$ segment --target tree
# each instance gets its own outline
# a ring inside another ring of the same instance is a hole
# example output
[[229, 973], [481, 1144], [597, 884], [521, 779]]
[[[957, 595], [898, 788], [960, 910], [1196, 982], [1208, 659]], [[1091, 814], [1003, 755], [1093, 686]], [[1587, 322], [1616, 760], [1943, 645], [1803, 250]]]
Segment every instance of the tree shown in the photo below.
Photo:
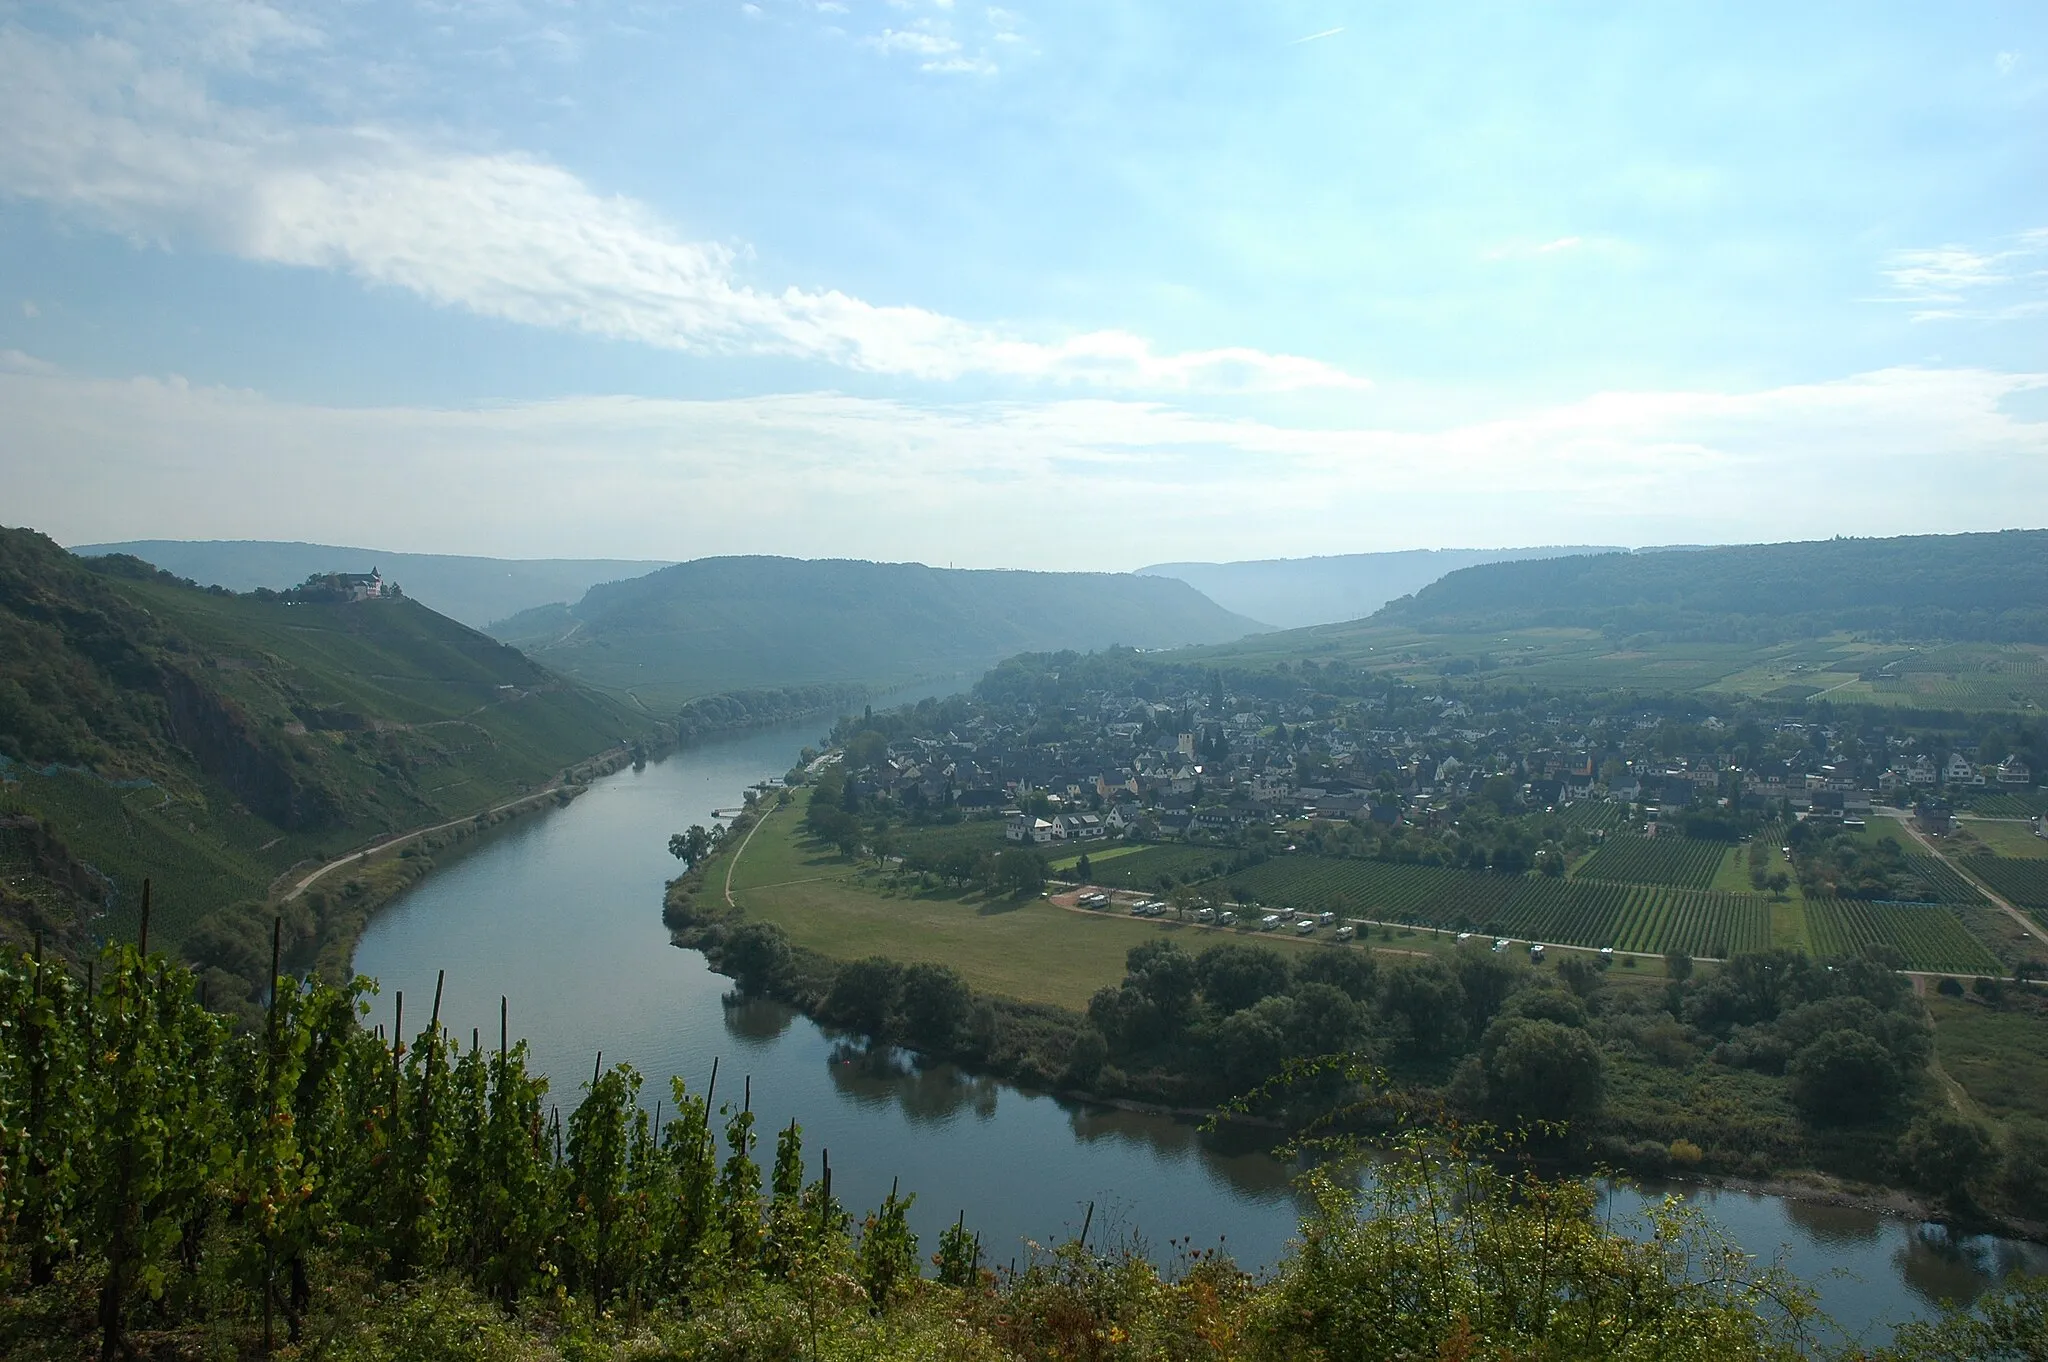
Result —
[[786, 933], [775, 924], [754, 922], [741, 925], [727, 938], [720, 956], [720, 962], [744, 992], [759, 994], [770, 992], [786, 973], [791, 959], [791, 949]]
[[1479, 1059], [1485, 1076], [1488, 1105], [1496, 1116], [1507, 1121], [1569, 1121], [1591, 1115], [1600, 1105], [1603, 1089], [1602, 1061], [1597, 1048], [1583, 1029], [1548, 1020], [1506, 1016], [1489, 1028], [1482, 1040]]
[[906, 1038], [915, 1046], [941, 1052], [951, 1049], [968, 1015], [973, 997], [964, 980], [951, 967], [930, 963], [917, 963], [904, 968], [900, 982], [900, 1007]]
[[901, 986], [901, 967], [883, 957], [870, 957], [841, 965], [822, 1007], [827, 1019], [874, 1037], [886, 1037], [896, 1009]]
[[1196, 960], [1173, 941], [1154, 939], [1131, 948], [1127, 954], [1127, 982], [1138, 990], [1152, 1003], [1170, 1030], [1178, 1030], [1188, 1019], [1200, 980]]
[[1963, 1210], [1971, 1206], [1970, 1184], [1984, 1177], [1994, 1164], [1992, 1140], [1984, 1126], [1945, 1109], [1924, 1114], [1909, 1126], [1898, 1145], [1900, 1163], [1914, 1183], [1926, 1191], [1942, 1196], [1953, 1206]]
[[712, 837], [702, 825], [692, 825], [687, 831], [673, 834], [668, 843], [668, 848], [672, 856], [692, 866], [699, 864], [709, 853], [712, 847]]
[[1851, 1124], [1874, 1118], [1891, 1105], [1901, 1089], [1903, 1078], [1897, 1061], [1881, 1042], [1861, 1033], [1845, 1029], [1828, 1032], [1798, 1052], [1787, 1068], [1792, 1099], [1806, 1117], [1817, 1124]]
[[1270, 949], [1232, 944], [1209, 947], [1196, 959], [1202, 996], [1218, 1015], [1227, 1015], [1251, 1006], [1268, 997], [1284, 991], [1289, 981], [1288, 963]]
[[1667, 974], [1671, 980], [1682, 983], [1689, 979], [1693, 972], [1693, 961], [1691, 956], [1682, 950], [1672, 950], [1666, 954], [1665, 959]]
[[1467, 999], [1457, 979], [1440, 961], [1429, 960], [1385, 970], [1381, 1004], [1389, 1017], [1403, 1025], [1412, 1044], [1423, 1053], [1441, 1053], [1454, 1048], [1464, 1035], [1463, 1010]]
[[1075, 866], [1075, 876], [1081, 882], [1086, 884], [1092, 877], [1092, 865], [1089, 857], [1084, 851], [1079, 857]]

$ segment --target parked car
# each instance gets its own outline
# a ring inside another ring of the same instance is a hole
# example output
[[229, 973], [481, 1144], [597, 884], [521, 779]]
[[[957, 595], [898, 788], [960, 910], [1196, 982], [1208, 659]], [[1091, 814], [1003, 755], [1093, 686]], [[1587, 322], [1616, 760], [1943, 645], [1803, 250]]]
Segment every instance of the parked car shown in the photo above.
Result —
[[1216, 921], [1219, 926], [1228, 927], [1234, 925], [1237, 920], [1237, 916], [1233, 911], [1225, 910], [1218, 915]]
[[1536, 943], [1529, 946], [1529, 955], [1532, 963], [1541, 963], [1545, 954], [1545, 947], [1540, 943]]
[[1468, 941], [1472, 938], [1473, 933], [1469, 932], [1461, 932], [1456, 936], [1456, 941], [1461, 944]]
[[1195, 914], [1195, 920], [1199, 923], [1210, 923], [1216, 918], [1215, 910], [1205, 907], [1198, 910]]
[[1312, 935], [1317, 929], [1317, 921], [1313, 918], [1304, 916], [1295, 923], [1295, 929], [1298, 935]]
[[1277, 914], [1270, 913], [1262, 917], [1259, 924], [1262, 931], [1271, 931], [1278, 927], [1282, 921], [1281, 917]]
[[1498, 938], [1494, 940], [1492, 948], [1496, 953], [1505, 950], [1511, 943], [1507, 938]]
[[1336, 928], [1335, 939], [1339, 941], [1350, 941], [1355, 935], [1355, 928], [1348, 924]]
[[1601, 948], [1600, 955], [1603, 961], [1611, 961], [1614, 957], [1615, 953], [1614, 948], [1610, 947]]
[[1318, 916], [1317, 921], [1320, 926], [1334, 926], [1337, 922], [1337, 915], [1333, 912], [1329, 911], [1325, 911]]

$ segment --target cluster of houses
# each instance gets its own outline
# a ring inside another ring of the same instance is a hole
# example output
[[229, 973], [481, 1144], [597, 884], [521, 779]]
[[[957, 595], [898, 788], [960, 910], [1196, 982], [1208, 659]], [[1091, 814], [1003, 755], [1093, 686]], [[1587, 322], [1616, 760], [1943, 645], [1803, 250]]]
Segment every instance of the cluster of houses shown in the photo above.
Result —
[[[1707, 718], [1687, 730], [1706, 750], [1668, 754], [1668, 718], [1649, 709], [1628, 718], [1574, 709], [1570, 699], [1546, 699], [1543, 711], [1473, 711], [1486, 701], [1424, 694], [1342, 700], [1305, 694], [1282, 700], [1194, 693], [1158, 698], [1089, 691], [1044, 714], [1030, 702], [1009, 709], [983, 704], [947, 732], [901, 738], [856, 778], [865, 788], [907, 802], [1005, 820], [1005, 837], [1017, 844], [1083, 843], [1131, 835], [1227, 840], [1254, 823], [1305, 817], [1398, 825], [1443, 823], [1464, 798], [1508, 792], [1530, 809], [1600, 798], [1642, 809], [1651, 818], [1712, 804], [1744, 809], [1789, 809], [1810, 817], [1855, 822], [1895, 789], [1924, 796], [1984, 784], [2014, 790], [2031, 785], [2031, 771], [2019, 757], [1979, 766], [1960, 751], [1937, 761], [1916, 751], [1910, 734], [1854, 734], [1789, 720], [1769, 726], [1769, 755], [1761, 759], [1719, 719]], [[1857, 761], [1830, 759], [1852, 735], [1862, 740]]]
[[2014, 755], [1995, 765], [1976, 765], [1961, 753], [1951, 753], [1944, 762], [1938, 763], [1930, 756], [1921, 753], [1909, 761], [1889, 766], [1878, 778], [1879, 791], [1886, 794], [1907, 790], [1930, 790], [1946, 787], [1963, 789], [1996, 786], [2006, 788], [2030, 788], [2035, 780], [2028, 764]]

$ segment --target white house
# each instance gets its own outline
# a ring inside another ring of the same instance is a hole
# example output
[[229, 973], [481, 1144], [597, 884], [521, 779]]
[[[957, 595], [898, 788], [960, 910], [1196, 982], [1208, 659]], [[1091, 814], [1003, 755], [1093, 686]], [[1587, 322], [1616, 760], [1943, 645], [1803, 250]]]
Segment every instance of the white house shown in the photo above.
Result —
[[1949, 784], [1969, 784], [1979, 780], [1975, 767], [1959, 753], [1952, 753], [1943, 768], [1943, 781]]
[[1996, 768], [1996, 779], [2000, 785], [2027, 786], [2032, 784], [2031, 770], [2017, 755], [2009, 757]]
[[1020, 843], [1044, 844], [1055, 840], [1063, 840], [1066, 834], [1059, 822], [1046, 820], [1027, 813], [1019, 813], [1011, 818], [1006, 825], [1005, 834], [1007, 840]]

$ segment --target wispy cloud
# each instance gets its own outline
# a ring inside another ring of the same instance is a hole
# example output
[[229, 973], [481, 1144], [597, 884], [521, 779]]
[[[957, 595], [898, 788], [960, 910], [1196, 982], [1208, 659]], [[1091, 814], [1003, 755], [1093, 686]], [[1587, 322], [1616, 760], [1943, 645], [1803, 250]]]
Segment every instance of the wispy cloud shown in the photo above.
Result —
[[[2007, 399], [2048, 388], [2048, 377], [1961, 369], [1887, 369], [1842, 380], [1735, 392], [1612, 391], [1495, 420], [1422, 429], [1314, 429], [1218, 416], [1163, 403], [1103, 399], [927, 405], [824, 393], [703, 401], [592, 397], [461, 409], [324, 407], [160, 379], [108, 380], [61, 376], [0, 355], [0, 407], [9, 412], [9, 515], [71, 542], [156, 536], [350, 539], [372, 524], [392, 547], [525, 554], [629, 553], [654, 557], [782, 550], [1013, 566], [1131, 567], [1163, 557], [1245, 557], [1282, 542], [1293, 554], [1527, 539], [1531, 507], [1598, 540], [1664, 542], [1999, 528], [2030, 504], [2048, 448], [2048, 423], [2017, 420]], [[1134, 540], [1131, 518], [1170, 503], [1172, 512]], [[1758, 479], [1778, 493], [1758, 504]]]
[[[1367, 381], [1319, 360], [1238, 347], [1171, 352], [1124, 330], [1035, 337], [913, 306], [872, 303], [837, 290], [763, 286], [744, 277], [743, 252], [725, 244], [687, 239], [643, 203], [599, 191], [556, 163], [516, 152], [477, 153], [379, 125], [309, 126], [215, 100], [200, 72], [156, 66], [134, 44], [98, 37], [67, 45], [13, 27], [0, 32], [0, 192], [44, 201], [75, 218], [157, 245], [195, 242], [267, 263], [338, 271], [480, 315], [697, 353], [783, 357], [935, 382], [980, 376], [1146, 390], [1365, 388]], [[973, 59], [913, 29], [888, 40], [940, 63]]]
[[2009, 321], [2048, 314], [2048, 229], [2037, 229], [2017, 234], [1990, 248], [1954, 244], [1896, 251], [1890, 255], [1881, 271], [1892, 290], [1878, 300], [1908, 306], [1915, 321], [1954, 320]]
[[1613, 237], [1573, 234], [1538, 242], [1525, 242], [1508, 243], [1488, 248], [1480, 253], [1480, 258], [1489, 261], [1537, 259], [1569, 253], [1602, 254], [1624, 254], [1628, 249], [1626, 243]]

